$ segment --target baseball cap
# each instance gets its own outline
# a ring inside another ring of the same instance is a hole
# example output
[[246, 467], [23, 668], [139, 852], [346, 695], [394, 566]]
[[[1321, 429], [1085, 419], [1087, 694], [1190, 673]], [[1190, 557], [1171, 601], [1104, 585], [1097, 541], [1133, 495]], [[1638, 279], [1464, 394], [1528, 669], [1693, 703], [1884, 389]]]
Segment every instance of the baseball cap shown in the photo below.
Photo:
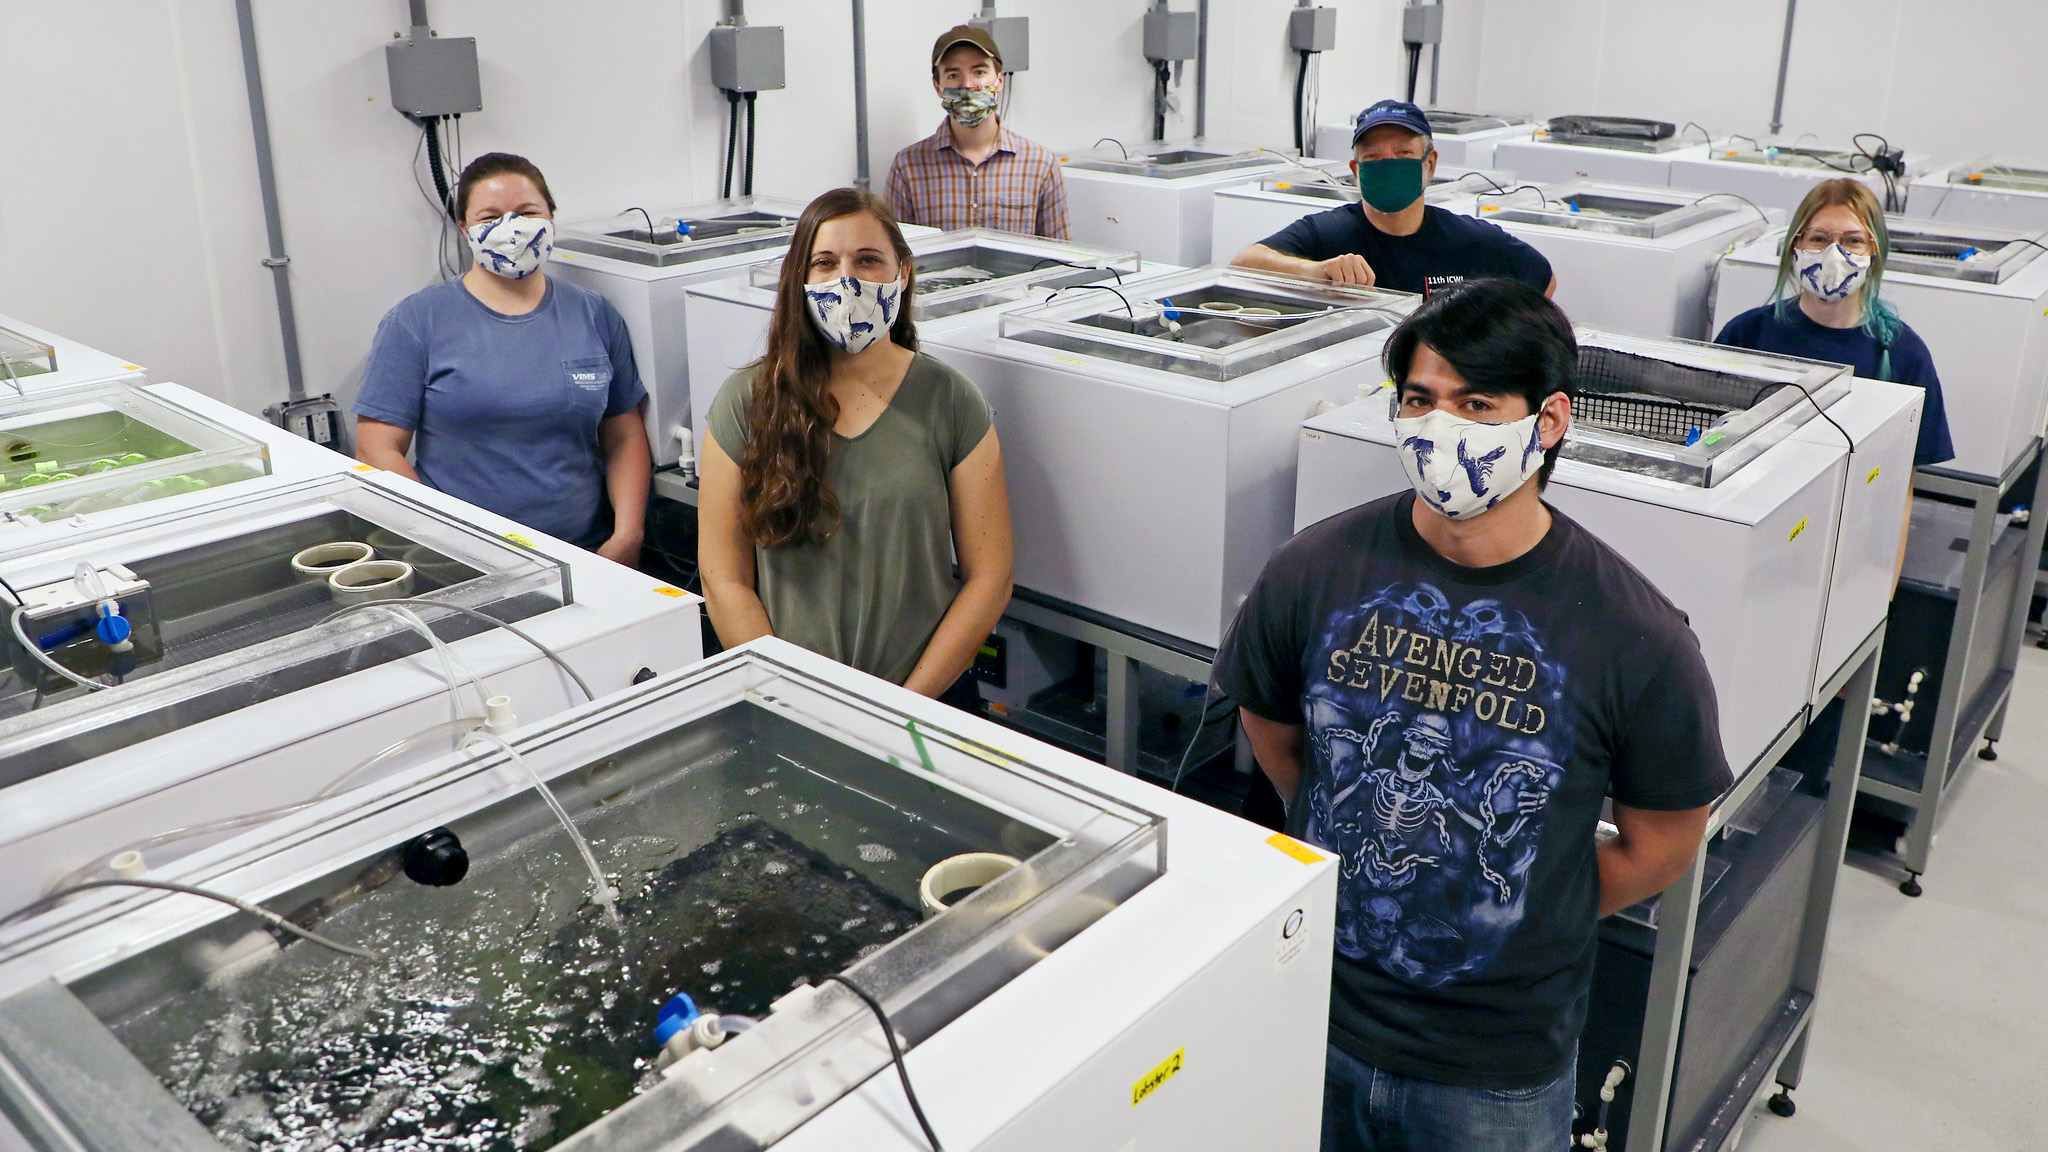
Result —
[[968, 25], [958, 25], [941, 35], [934, 44], [931, 61], [932, 66], [936, 68], [947, 51], [960, 44], [967, 44], [978, 48], [1000, 64], [1001, 54], [992, 36], [984, 29]]
[[1396, 125], [1416, 134], [1428, 137], [1432, 135], [1432, 129], [1423, 111], [1411, 102], [1390, 99], [1377, 102], [1358, 114], [1353, 137], [1354, 145], [1369, 129], [1382, 125]]

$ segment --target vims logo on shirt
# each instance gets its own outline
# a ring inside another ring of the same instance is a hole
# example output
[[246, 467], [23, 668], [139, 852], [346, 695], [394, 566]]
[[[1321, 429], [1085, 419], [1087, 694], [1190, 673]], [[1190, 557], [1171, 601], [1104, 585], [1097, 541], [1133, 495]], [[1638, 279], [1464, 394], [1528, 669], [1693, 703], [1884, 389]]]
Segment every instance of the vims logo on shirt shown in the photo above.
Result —
[[571, 379], [579, 386], [588, 389], [602, 388], [608, 385], [609, 381], [608, 374], [598, 370], [588, 369], [577, 369], [570, 372]]

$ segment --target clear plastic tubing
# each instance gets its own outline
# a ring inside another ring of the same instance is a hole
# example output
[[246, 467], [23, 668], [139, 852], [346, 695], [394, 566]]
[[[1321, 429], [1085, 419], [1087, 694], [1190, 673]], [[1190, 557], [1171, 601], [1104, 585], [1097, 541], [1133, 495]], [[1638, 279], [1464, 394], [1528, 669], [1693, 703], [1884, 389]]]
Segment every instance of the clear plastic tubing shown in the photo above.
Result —
[[504, 750], [526, 773], [537, 790], [569, 835], [589, 872], [594, 884], [594, 897], [603, 907], [613, 927], [623, 930], [623, 923], [617, 909], [615, 893], [596, 861], [588, 843], [551, 789], [512, 745], [495, 734], [479, 730], [468, 739], [487, 741]]
[[122, 846], [65, 875], [49, 888], [54, 891], [97, 877], [118, 857], [129, 852], [144, 853], [182, 840], [249, 827], [299, 812], [346, 790], [364, 775], [390, 759], [411, 751], [435, 739], [459, 739], [483, 727], [482, 717], [462, 717], [455, 720], [438, 723], [395, 742], [364, 760], [307, 800], [169, 830]]

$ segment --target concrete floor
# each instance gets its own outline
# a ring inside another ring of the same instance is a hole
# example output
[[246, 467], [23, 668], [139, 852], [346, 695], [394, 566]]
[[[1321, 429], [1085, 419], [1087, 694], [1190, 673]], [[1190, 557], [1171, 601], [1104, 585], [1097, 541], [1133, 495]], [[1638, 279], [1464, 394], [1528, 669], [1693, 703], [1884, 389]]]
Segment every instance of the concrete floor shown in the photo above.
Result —
[[1845, 868], [1822, 979], [1821, 1006], [1794, 1118], [1780, 1119], [1758, 1108], [1748, 1125], [1741, 1152], [1841, 1152], [1893, 1149], [2048, 1149], [2048, 884], [2048, 653], [2023, 646], [2013, 705], [1996, 762], [1974, 761], [1940, 828], [1921, 899], [1903, 897], [1891, 878]]

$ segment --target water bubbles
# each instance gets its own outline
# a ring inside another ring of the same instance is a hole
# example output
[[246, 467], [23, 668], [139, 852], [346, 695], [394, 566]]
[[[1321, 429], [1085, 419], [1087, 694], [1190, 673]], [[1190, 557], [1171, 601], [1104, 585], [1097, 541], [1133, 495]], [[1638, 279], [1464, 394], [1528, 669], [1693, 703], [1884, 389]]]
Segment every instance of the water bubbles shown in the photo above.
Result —
[[872, 843], [862, 843], [857, 846], [856, 853], [862, 862], [870, 864], [879, 864], [893, 861], [896, 857], [894, 850], [884, 845]]
[[705, 976], [716, 976], [724, 964], [723, 959], [715, 959], [700, 964], [699, 969]]
[[762, 869], [766, 874], [778, 876], [788, 874], [791, 870], [789, 864], [785, 861], [777, 859], [771, 859], [764, 862]]

